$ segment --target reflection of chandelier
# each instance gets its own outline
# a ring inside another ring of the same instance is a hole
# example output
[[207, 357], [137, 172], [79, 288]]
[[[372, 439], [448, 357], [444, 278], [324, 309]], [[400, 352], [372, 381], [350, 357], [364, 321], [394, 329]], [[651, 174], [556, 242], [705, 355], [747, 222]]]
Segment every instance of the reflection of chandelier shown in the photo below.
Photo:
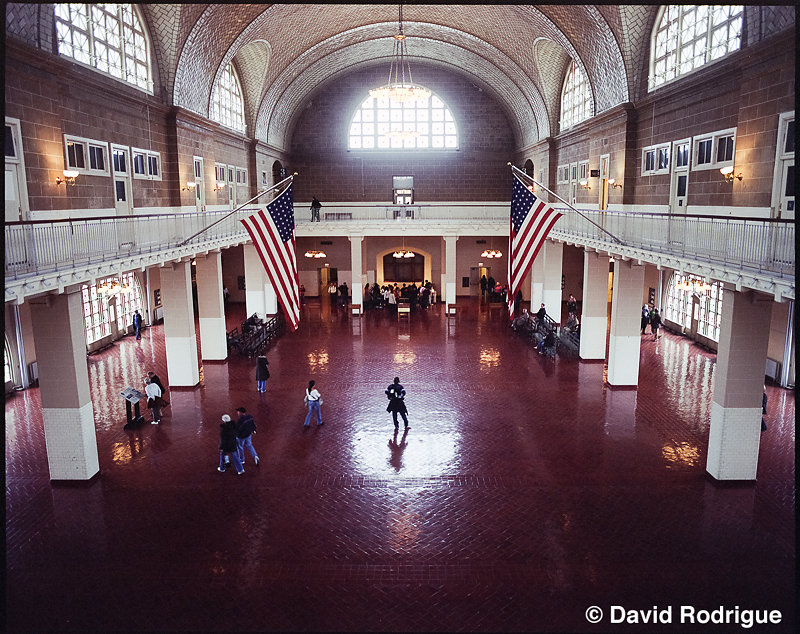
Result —
[[127, 283], [121, 284], [118, 280], [114, 279], [109, 281], [103, 281], [100, 285], [97, 290], [101, 295], [116, 295], [120, 293], [127, 293], [132, 290]]
[[396, 138], [402, 141], [420, 136], [419, 132], [415, 130], [408, 130], [394, 129], [385, 133], [384, 136], [391, 138]]
[[403, 103], [427, 99], [432, 94], [429, 90], [413, 84], [410, 66], [407, 56], [405, 40], [407, 36], [403, 33], [402, 16], [402, 4], [399, 5], [399, 32], [394, 37], [393, 51], [387, 84], [376, 89], [370, 90], [370, 95], [374, 98], [387, 98], [396, 102]]

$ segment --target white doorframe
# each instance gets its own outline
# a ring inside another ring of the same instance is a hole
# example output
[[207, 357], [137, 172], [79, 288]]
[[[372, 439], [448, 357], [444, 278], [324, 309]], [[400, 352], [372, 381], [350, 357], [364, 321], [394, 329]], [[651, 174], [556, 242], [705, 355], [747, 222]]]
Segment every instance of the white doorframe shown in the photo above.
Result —
[[5, 117], [6, 130], [10, 130], [13, 146], [12, 155], [5, 155], [5, 197], [6, 201], [5, 222], [13, 222], [28, 219], [30, 210], [28, 197], [25, 165], [20, 120], [12, 117]]
[[195, 189], [195, 194], [196, 210], [202, 213], [205, 209], [205, 193], [204, 180], [203, 161], [203, 157], [193, 156], [194, 169]]

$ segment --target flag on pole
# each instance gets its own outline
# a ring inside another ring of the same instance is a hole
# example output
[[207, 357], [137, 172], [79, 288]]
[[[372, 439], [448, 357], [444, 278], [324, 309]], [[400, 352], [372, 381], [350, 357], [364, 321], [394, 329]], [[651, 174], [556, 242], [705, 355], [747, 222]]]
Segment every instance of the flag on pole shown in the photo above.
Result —
[[300, 306], [293, 201], [292, 185], [290, 184], [280, 195], [267, 205], [267, 213], [261, 211], [241, 221], [247, 230], [265, 269], [270, 282], [274, 287], [281, 306], [292, 331], [296, 330], [299, 324]]
[[514, 317], [514, 298], [551, 228], [562, 215], [538, 197], [523, 184], [515, 174], [512, 192], [510, 222], [510, 235], [507, 303], [510, 319]]

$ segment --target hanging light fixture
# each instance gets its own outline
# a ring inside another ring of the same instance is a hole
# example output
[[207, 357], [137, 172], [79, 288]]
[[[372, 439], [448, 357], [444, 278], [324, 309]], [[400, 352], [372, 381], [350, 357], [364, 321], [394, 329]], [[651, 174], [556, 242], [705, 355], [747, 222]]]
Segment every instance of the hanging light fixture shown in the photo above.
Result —
[[405, 249], [405, 240], [403, 237], [403, 249], [393, 252], [393, 257], [399, 259], [407, 259], [414, 258], [416, 254], [412, 251]]
[[492, 248], [486, 249], [481, 253], [481, 257], [490, 259], [499, 258], [503, 255], [501, 251], [493, 248], [493, 238], [490, 247]]
[[[387, 98], [395, 102], [404, 103], [426, 99], [432, 95], [430, 91], [414, 84], [411, 73], [410, 64], [407, 58], [406, 44], [405, 42], [406, 36], [403, 31], [402, 2], [399, 7], [399, 33], [393, 36], [394, 40], [393, 51], [387, 84], [376, 89], [370, 90], [370, 95], [374, 98]], [[393, 130], [388, 135], [408, 134], [412, 136], [416, 136], [413, 131]]]

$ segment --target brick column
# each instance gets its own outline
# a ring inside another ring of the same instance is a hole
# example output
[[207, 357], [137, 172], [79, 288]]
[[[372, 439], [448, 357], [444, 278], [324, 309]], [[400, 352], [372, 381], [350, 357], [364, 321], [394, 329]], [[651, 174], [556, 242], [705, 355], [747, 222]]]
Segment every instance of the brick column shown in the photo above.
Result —
[[605, 359], [608, 316], [608, 257], [589, 251], [584, 251], [584, 276], [580, 333], [580, 343], [579, 354], [580, 358], [588, 360]]
[[[547, 314], [557, 323], [561, 323], [561, 304], [563, 292], [561, 288], [562, 277], [563, 243], [546, 240], [540, 254], [544, 251], [544, 268], [543, 291], [541, 303], [545, 304]], [[538, 303], [532, 310], [536, 312], [539, 308]]]
[[202, 360], [223, 360], [227, 358], [226, 322], [224, 311], [221, 255], [219, 251], [196, 256], [196, 272], [201, 350]]
[[[42, 410], [49, 470], [51, 480], [88, 480], [99, 472], [99, 462], [86, 356], [86, 343], [82, 297], [79, 291], [30, 300], [31, 318], [38, 369]], [[109, 400], [119, 398], [118, 393], [128, 385], [112, 385], [103, 397]], [[120, 427], [126, 421], [119, 420]]]
[[445, 247], [446, 280], [445, 291], [446, 308], [456, 303], [456, 246], [458, 237], [454, 235], [444, 235]]
[[616, 386], [638, 386], [639, 358], [641, 340], [640, 329], [640, 316], [644, 279], [644, 267], [629, 261], [615, 260], [614, 270], [608, 365], [608, 384]]
[[263, 265], [253, 244], [250, 243], [243, 245], [245, 280], [246, 315], [248, 317], [255, 313], [261, 318], [264, 319], [267, 313], [266, 307], [265, 288], [267, 281], [267, 277]]
[[359, 235], [349, 235], [351, 250], [351, 287], [350, 291], [351, 295], [351, 303], [360, 305], [363, 312], [363, 287], [362, 270], [363, 266], [362, 253], [363, 236]]
[[196, 386], [199, 382], [199, 369], [193, 307], [190, 259], [168, 265], [161, 269], [161, 284], [167, 369], [169, 384], [174, 387], [185, 386]]
[[746, 293], [725, 289], [723, 297], [722, 318], [714, 381], [706, 471], [717, 480], [754, 480], [756, 476], [760, 439], [761, 408], [772, 305], [771, 301], [758, 299], [758, 295], [751, 292]]

